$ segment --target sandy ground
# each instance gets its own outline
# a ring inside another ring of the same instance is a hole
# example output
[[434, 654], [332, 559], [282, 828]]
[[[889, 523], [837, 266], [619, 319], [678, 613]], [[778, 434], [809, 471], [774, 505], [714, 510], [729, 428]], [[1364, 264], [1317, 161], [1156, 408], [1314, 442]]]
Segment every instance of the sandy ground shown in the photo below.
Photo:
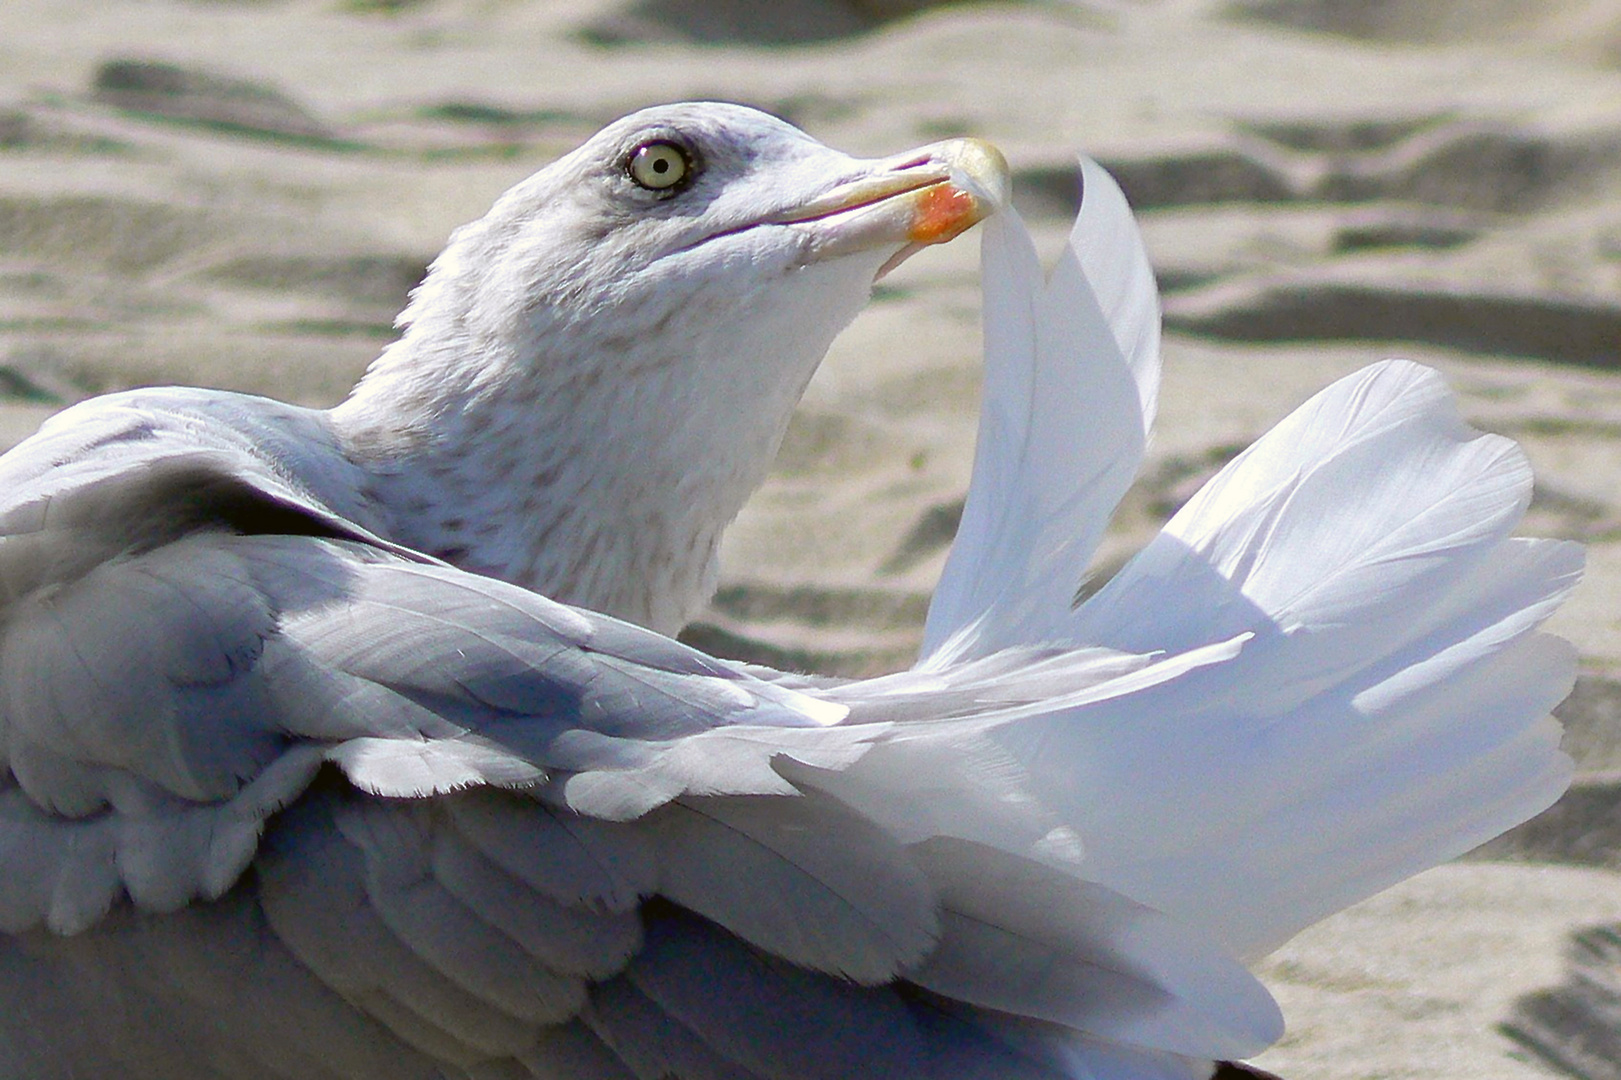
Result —
[[[338, 398], [390, 334], [390, 319], [450, 228], [481, 213], [496, 194], [616, 115], [656, 101], [715, 96], [763, 105], [846, 150], [879, 154], [962, 132], [995, 140], [1014, 162], [1019, 202], [1049, 252], [1058, 246], [1073, 208], [1072, 152], [1082, 148], [1112, 167], [1139, 209], [1167, 297], [1166, 373], [1158, 440], [1100, 561], [1116, 564], [1228, 457], [1331, 378], [1391, 354], [1440, 366], [1475, 424], [1521, 440], [1540, 477], [1527, 531], [1590, 543], [1590, 578], [1554, 625], [1581, 647], [1584, 680], [1563, 713], [1581, 772], [1577, 790], [1546, 818], [1477, 859], [1437, 870], [1305, 933], [1264, 968], [1293, 1022], [1289, 1037], [1260, 1062], [1291, 1077], [1543, 1077], [1555, 1057], [1591, 1078], [1621, 1076], [1603, 1042], [1617, 969], [1586, 930], [1621, 918], [1621, 706], [1621, 210], [1621, 3], [1614, 0], [1136, 0], [935, 6], [916, 0], [554, 2], [490, 0], [10, 0], [0, 7], [0, 444], [10, 445], [60, 405], [95, 392], [145, 383], [194, 382], [325, 404]], [[965, 242], [919, 256], [887, 281], [811, 387], [772, 479], [729, 536], [722, 589], [694, 640], [741, 655], [830, 671], [867, 672], [907, 662], [961, 502], [977, 405], [976, 250]]]

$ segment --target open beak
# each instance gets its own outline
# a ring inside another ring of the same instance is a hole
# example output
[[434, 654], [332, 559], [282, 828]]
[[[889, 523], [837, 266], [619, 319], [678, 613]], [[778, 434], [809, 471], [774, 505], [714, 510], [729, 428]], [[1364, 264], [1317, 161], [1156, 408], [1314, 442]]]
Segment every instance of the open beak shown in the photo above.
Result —
[[996, 147], [977, 139], [959, 139], [934, 144], [875, 164], [874, 170], [795, 208], [777, 219], [778, 223], [801, 225], [813, 232], [812, 261], [897, 245], [899, 250], [881, 266], [875, 278], [882, 277], [923, 246], [950, 241], [1006, 203], [1009, 189], [1008, 165]]

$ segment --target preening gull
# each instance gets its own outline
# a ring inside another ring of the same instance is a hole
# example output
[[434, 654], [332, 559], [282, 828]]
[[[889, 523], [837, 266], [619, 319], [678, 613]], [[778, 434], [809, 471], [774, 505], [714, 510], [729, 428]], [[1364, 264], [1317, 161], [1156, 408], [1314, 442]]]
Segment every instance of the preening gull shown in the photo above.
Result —
[[0, 461], [0, 1075], [17, 1078], [576, 1078], [580, 1080], [870, 1077], [1191, 1080], [1267, 1047], [1283, 1030], [1276, 1005], [1244, 966], [1317, 919], [1506, 829], [1554, 801], [1570, 777], [1549, 712], [1573, 680], [1572, 650], [1537, 628], [1580, 576], [1578, 546], [1509, 537], [1529, 498], [1531, 475], [1513, 443], [1466, 428], [1434, 372], [1390, 361], [1330, 386], [1229, 465], [1091, 600], [1070, 602], [1108, 517], [1142, 459], [1158, 383], [1158, 298], [1129, 209], [1103, 170], [1083, 161], [1084, 204], [1066, 252], [1049, 278], [1010, 208], [984, 221], [986, 396], [970, 496], [914, 669], [843, 683], [731, 665], [668, 639], [710, 589], [717, 537], [760, 479], [811, 371], [881, 273], [919, 245], [951, 239], [1005, 202], [1006, 166], [984, 143], [951, 141], [879, 161], [855, 160], [743, 107], [697, 103], [634, 113], [518, 186], [452, 239], [402, 316], [403, 331], [344, 404], [324, 413], [226, 393], [168, 388], [113, 395], [68, 409]]

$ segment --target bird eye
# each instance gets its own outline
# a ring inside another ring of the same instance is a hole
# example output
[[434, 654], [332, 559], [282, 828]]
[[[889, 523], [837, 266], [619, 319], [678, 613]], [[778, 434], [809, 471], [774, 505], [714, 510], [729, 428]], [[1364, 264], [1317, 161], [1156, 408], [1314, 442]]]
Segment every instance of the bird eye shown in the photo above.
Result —
[[654, 191], [669, 191], [689, 180], [694, 169], [688, 153], [676, 143], [665, 140], [655, 140], [640, 145], [631, 153], [626, 166], [631, 179], [641, 187]]

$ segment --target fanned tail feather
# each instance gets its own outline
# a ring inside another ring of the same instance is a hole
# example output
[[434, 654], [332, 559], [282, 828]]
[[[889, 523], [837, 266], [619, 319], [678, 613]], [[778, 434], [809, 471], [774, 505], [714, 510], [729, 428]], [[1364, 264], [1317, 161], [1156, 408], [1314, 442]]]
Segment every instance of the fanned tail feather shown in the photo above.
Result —
[[1064, 616], [1113, 510], [1134, 479], [1154, 416], [1159, 372], [1159, 307], [1152, 269], [1119, 186], [1096, 163], [1082, 159], [1084, 201], [1064, 255], [1046, 283], [1029, 236], [1010, 206], [984, 224], [985, 390], [972, 479], [958, 535], [926, 620], [924, 666], [984, 656], [1004, 647], [1041, 642]]
[[1234, 659], [1091, 710], [1008, 727], [997, 741], [1030, 769], [1045, 801], [1084, 838], [1089, 876], [1208, 930], [1241, 955], [1258, 956], [1329, 913], [1480, 843], [1548, 806], [1568, 784], [1571, 764], [1558, 749], [1558, 726], [1543, 718], [1572, 686], [1575, 660], [1568, 644], [1535, 631], [1580, 578], [1582, 556], [1577, 544], [1509, 538], [1529, 491], [1529, 474], [1511, 443], [1488, 436], [1465, 437], [1433, 372], [1393, 362], [1341, 381], [1301, 410], [1312, 432], [1343, 431], [1314, 459], [1291, 455], [1299, 425], [1288, 421], [1235, 463], [1074, 618], [1072, 633], [1116, 647], [1148, 649], [1158, 620], [1173, 651], [1247, 631], [1255, 636]]
[[[1119, 189], [1094, 164], [1084, 163], [1086, 202], [1060, 266], [1046, 282], [1015, 214], [991, 222], [985, 237], [986, 399], [970, 497], [913, 672], [824, 692], [851, 709], [850, 721], [895, 720], [897, 732], [836, 776], [781, 766], [796, 784], [828, 791], [902, 837], [951, 836], [991, 844], [1160, 913], [1217, 949], [1253, 960], [1326, 915], [1483, 842], [1550, 805], [1572, 774], [1550, 712], [1574, 680], [1573, 649], [1537, 629], [1578, 582], [1583, 564], [1578, 544], [1511, 538], [1531, 496], [1530, 468], [1513, 442], [1468, 428], [1436, 373], [1398, 360], [1373, 366], [1326, 389], [1226, 467], [1105, 587], [1078, 608], [1071, 601], [1108, 518], [1142, 459], [1158, 376], [1158, 309], [1145, 256]], [[1053, 1063], [1072, 1075], [1199, 1075], [1183, 1055], [1220, 1057], [1266, 1030], [1266, 1010], [1227, 983], [1245, 1007], [1217, 1008], [1213, 967], [1172, 990], [1182, 1015], [1223, 1016], [1224, 1033], [1180, 1041], [1161, 1029], [1077, 1025], [1086, 1034], [1044, 1045]], [[1124, 964], [1146, 961], [1164, 942], [1121, 942]], [[923, 720], [922, 699], [961, 702], [954, 718]], [[895, 778], [927, 776], [922, 791]]]

